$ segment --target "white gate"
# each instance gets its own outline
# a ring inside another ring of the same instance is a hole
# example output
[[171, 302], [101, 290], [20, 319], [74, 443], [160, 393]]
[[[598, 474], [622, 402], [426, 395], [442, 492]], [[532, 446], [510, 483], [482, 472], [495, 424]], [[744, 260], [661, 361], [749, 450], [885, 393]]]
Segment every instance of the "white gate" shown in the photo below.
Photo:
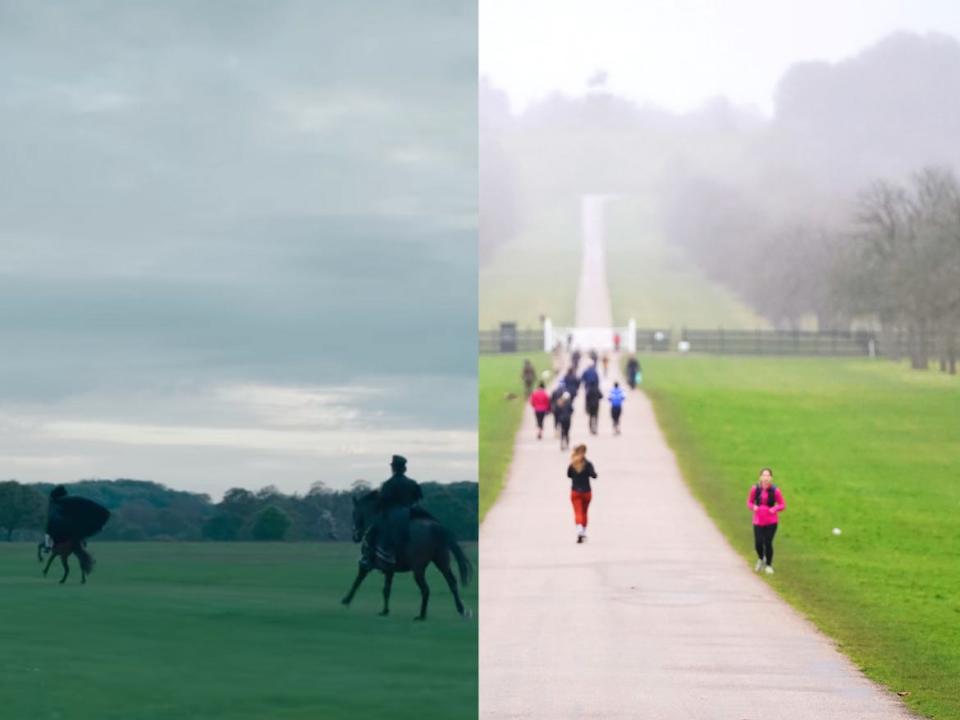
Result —
[[574, 327], [554, 326], [548, 318], [544, 323], [544, 348], [545, 352], [551, 352], [558, 342], [564, 350], [597, 351], [609, 351], [620, 350], [632, 353], [636, 352], [636, 323], [632, 318], [626, 326], [602, 327]]

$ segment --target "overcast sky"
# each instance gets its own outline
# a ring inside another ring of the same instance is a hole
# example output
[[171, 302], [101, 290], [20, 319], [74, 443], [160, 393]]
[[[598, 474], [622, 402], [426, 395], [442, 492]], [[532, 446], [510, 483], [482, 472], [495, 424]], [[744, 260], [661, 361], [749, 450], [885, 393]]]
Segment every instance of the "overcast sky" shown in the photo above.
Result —
[[553, 91], [582, 95], [587, 79], [600, 69], [608, 72], [608, 88], [618, 94], [680, 112], [695, 109], [707, 99], [721, 95], [770, 115], [776, 83], [790, 64], [806, 60], [836, 61], [854, 54], [893, 31], [938, 32], [960, 37], [960, 4], [952, 0], [585, 0], [480, 0], [480, 72], [509, 94], [515, 111]]
[[356, 479], [383, 480], [391, 453], [404, 453], [417, 480], [476, 480], [476, 12], [472, 2], [162, 2], [1, 2], [0, 12], [0, 477], [32, 481], [68, 481], [89, 477], [150, 479], [178, 488], [220, 494], [230, 486], [305, 491], [315, 479], [343, 487]]

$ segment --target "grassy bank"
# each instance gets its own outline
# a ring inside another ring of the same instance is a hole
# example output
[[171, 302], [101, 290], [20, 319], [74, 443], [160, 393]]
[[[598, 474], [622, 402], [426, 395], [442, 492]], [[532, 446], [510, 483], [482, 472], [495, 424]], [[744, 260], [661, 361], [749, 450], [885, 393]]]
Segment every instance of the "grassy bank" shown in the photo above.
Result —
[[769, 327], [768, 323], [735, 297], [729, 290], [706, 279], [696, 266], [681, 251], [666, 244], [656, 211], [648, 204], [636, 199], [623, 199], [608, 203], [605, 216], [607, 265], [607, 276], [612, 304], [620, 321], [633, 317], [639, 327], [700, 328], [750, 329]]
[[[0, 689], [4, 717], [116, 720], [217, 720], [279, 720], [366, 717], [461, 719], [477, 718], [477, 622], [460, 620], [441, 576], [431, 570], [431, 616], [426, 623], [411, 622], [419, 607], [419, 594], [409, 574], [396, 577], [391, 617], [379, 618], [381, 575], [370, 576], [349, 610], [338, 603], [355, 573], [358, 546], [350, 544], [96, 543], [89, 544], [99, 563], [86, 586], [80, 586], [77, 568], [65, 586], [57, 586], [58, 567], [51, 568], [51, 578], [41, 578], [33, 544], [0, 544]], [[477, 608], [475, 582], [464, 593], [467, 606]], [[466, 548], [476, 565], [476, 545]]]
[[[502, 487], [511, 460], [515, 440], [526, 406], [523, 396], [521, 373], [523, 358], [529, 357], [539, 372], [550, 367], [549, 355], [543, 353], [527, 355], [515, 354], [481, 356], [479, 360], [479, 432], [480, 516], [481, 521], [496, 499]], [[508, 393], [516, 394], [516, 399], [506, 399]]]
[[481, 259], [479, 270], [479, 328], [484, 329], [498, 328], [500, 321], [517, 322], [521, 328], [540, 328], [540, 314], [548, 316], [557, 324], [570, 324], [573, 320], [580, 267], [581, 249], [579, 203], [570, 203], [540, 211], [533, 215], [518, 235], [495, 250], [490, 257]]
[[775, 587], [831, 636], [870, 676], [896, 691], [908, 691], [907, 703], [933, 718], [960, 718], [960, 544], [956, 516], [960, 506], [960, 385], [954, 377], [913, 371], [887, 362], [831, 360], [644, 356], [644, 386], [654, 402], [658, 418], [692, 488], [738, 551], [753, 557], [746, 495], [761, 466], [771, 466], [789, 504], [777, 540], [777, 574], [770, 580]]

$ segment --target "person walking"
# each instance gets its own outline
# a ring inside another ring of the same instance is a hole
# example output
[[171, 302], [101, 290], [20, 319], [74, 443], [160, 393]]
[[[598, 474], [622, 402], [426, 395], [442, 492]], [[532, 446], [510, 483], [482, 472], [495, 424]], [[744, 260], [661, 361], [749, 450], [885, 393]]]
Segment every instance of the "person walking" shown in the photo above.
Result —
[[615, 435], [620, 435], [620, 420], [622, 412], [622, 406], [625, 399], [625, 395], [618, 382], [614, 382], [612, 390], [610, 391], [608, 399], [611, 406], [611, 416]]
[[606, 378], [608, 374], [609, 358], [607, 354], [604, 354], [601, 359], [603, 371], [603, 377]]
[[573, 507], [577, 533], [577, 544], [586, 541], [586, 530], [588, 522], [588, 510], [592, 497], [591, 478], [596, 479], [598, 475], [593, 465], [586, 457], [587, 445], [580, 444], [574, 448], [567, 474], [571, 481], [571, 502]]
[[563, 378], [561, 378], [550, 396], [551, 405], [550, 406], [550, 411], [554, 419], [554, 432], [555, 436], [559, 436], [560, 428], [560, 417], [558, 411], [560, 401], [564, 393], [567, 392]]
[[572, 399], [569, 392], [564, 392], [558, 402], [556, 412], [557, 417], [560, 427], [560, 449], [565, 451], [569, 446], [569, 436], [573, 410], [573, 406]]
[[768, 574], [773, 574], [773, 540], [777, 530], [779, 514], [786, 508], [781, 490], [772, 483], [773, 473], [770, 468], [763, 468], [760, 472], [759, 481], [751, 487], [747, 500], [747, 505], [753, 512], [753, 523], [755, 546], [758, 558], [754, 568], [756, 572], [764, 571]]
[[540, 382], [536, 390], [531, 394], [530, 403], [534, 411], [538, 430], [537, 439], [542, 439], [543, 432], [544, 418], [551, 408], [551, 400], [545, 389], [545, 382]]
[[600, 389], [598, 384], [589, 384], [585, 392], [585, 405], [589, 420], [589, 429], [592, 434], [596, 435], [598, 430], [598, 418], [601, 400], [603, 399], [603, 394]]
[[534, 367], [529, 359], [525, 359], [524, 362], [521, 376], [524, 384], [525, 392], [525, 397], [530, 398], [537, 375]]
[[597, 369], [596, 362], [594, 362], [586, 369], [585, 369], [581, 375], [580, 380], [586, 390], [587, 389], [592, 386], [599, 386], [599, 376]]
[[639, 362], [635, 356], [631, 355], [626, 365], [627, 382], [631, 390], [635, 390], [641, 370]]

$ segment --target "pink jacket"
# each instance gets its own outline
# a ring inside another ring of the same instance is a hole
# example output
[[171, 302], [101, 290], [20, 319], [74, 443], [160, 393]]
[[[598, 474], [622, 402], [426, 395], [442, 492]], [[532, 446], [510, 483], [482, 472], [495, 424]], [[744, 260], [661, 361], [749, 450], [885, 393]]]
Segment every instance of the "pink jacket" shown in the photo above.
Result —
[[539, 388], [533, 392], [530, 399], [530, 403], [536, 412], [548, 412], [550, 409], [550, 399], [545, 390]]
[[[759, 507], [753, 514], [753, 524], [759, 526], [765, 526], [775, 524], [778, 522], [779, 513], [786, 509], [785, 502], [778, 486], [775, 490], [775, 504], [772, 508], [767, 505], [768, 494], [768, 490], [761, 490], [761, 495]], [[752, 511], [755, 506], [754, 499], [756, 485], [752, 485], [748, 494], [747, 501], [747, 505]]]

